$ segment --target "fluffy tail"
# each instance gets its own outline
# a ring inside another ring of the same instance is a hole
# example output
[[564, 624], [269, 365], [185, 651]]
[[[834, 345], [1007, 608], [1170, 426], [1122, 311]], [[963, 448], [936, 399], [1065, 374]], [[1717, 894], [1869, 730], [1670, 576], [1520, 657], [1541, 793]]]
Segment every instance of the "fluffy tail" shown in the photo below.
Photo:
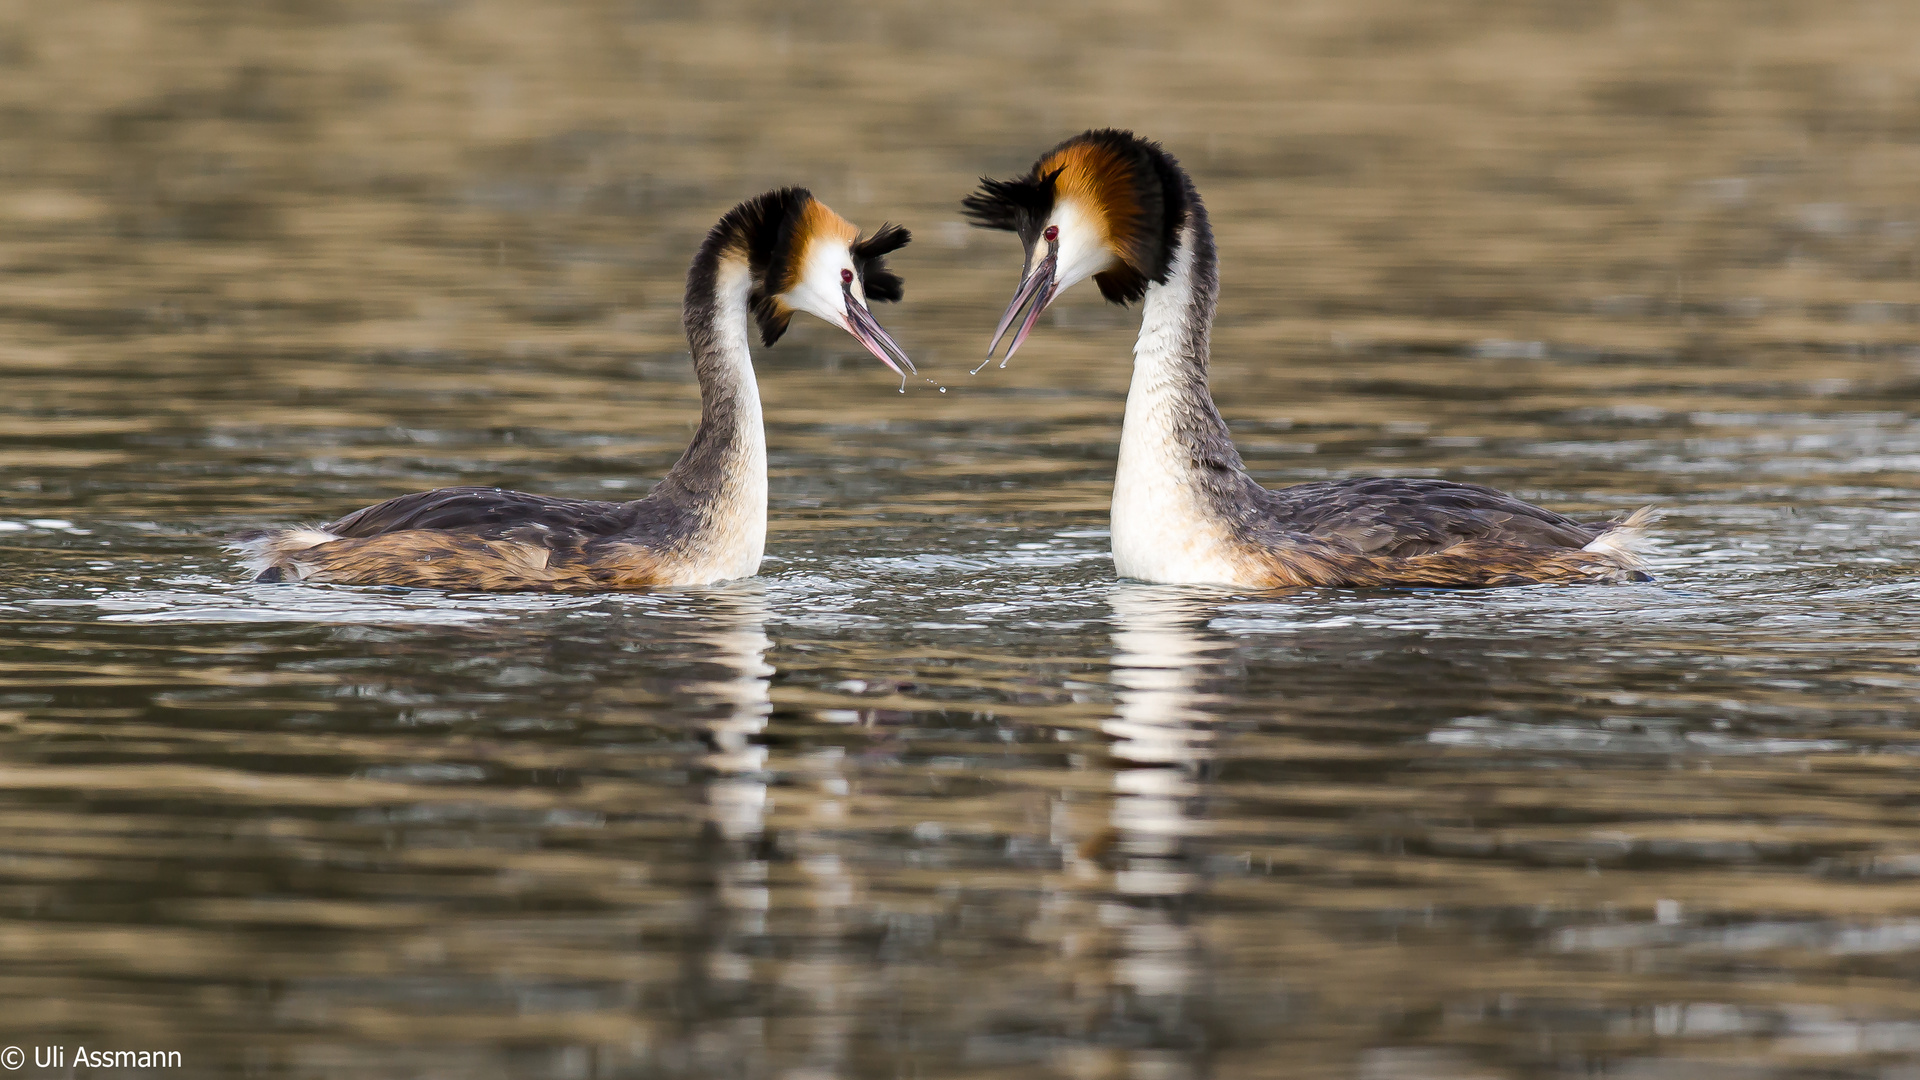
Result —
[[1581, 550], [1606, 555], [1617, 560], [1626, 568], [1638, 571], [1644, 568], [1646, 555], [1656, 543], [1648, 530], [1662, 515], [1653, 506], [1645, 506], [1620, 519], [1606, 524], [1602, 533]]
[[296, 561], [294, 556], [301, 551], [343, 538], [317, 528], [296, 528], [292, 529], [258, 531], [237, 535], [225, 545], [227, 552], [241, 556], [256, 582], [278, 582], [303, 579], [311, 568]]

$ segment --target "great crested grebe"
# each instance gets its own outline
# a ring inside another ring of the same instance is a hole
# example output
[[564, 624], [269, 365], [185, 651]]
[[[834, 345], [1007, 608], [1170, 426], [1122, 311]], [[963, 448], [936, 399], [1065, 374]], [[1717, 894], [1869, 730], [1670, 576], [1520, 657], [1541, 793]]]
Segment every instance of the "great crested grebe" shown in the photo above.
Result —
[[869, 239], [803, 188], [785, 188], [749, 199], [726, 213], [704, 239], [688, 273], [683, 320], [702, 397], [702, 417], [688, 449], [646, 497], [628, 503], [563, 499], [483, 487], [453, 487], [392, 498], [318, 527], [268, 531], [237, 537], [230, 548], [246, 556], [258, 580], [420, 587], [475, 591], [598, 591], [709, 583], [756, 574], [763, 556], [767, 517], [767, 465], [761, 406], [748, 344], [752, 323], [768, 346], [781, 338], [794, 312], [806, 312], [844, 329], [903, 378], [913, 363], [868, 312], [867, 302], [900, 300], [903, 281], [886, 267], [884, 256], [910, 241], [906, 229], [886, 224]]
[[1009, 180], [986, 179], [962, 204], [973, 225], [1017, 233], [1027, 253], [1022, 282], [998, 326], [988, 356], [1026, 308], [1006, 355], [1020, 348], [1045, 306], [1066, 289], [1091, 276], [1110, 302], [1145, 301], [1124, 419], [1111, 511], [1112, 548], [1118, 575], [1151, 582], [1266, 588], [1298, 586], [1399, 586], [1470, 587], [1558, 582], [1647, 580], [1635, 551], [1652, 516], [1648, 508], [1614, 522], [1582, 523], [1483, 486], [1429, 479], [1363, 478], [1265, 490], [1250, 477], [1208, 390], [1209, 340], [1218, 287], [1214, 241], [1204, 207], [1185, 169], [1160, 146], [1122, 130], [1085, 131], [1043, 155], [1027, 175]]

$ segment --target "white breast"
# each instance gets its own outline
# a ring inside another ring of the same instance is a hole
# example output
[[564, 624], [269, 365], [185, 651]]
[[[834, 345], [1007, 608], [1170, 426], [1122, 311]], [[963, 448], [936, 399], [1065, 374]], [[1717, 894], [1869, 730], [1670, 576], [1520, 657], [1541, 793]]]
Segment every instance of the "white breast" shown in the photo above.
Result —
[[1198, 507], [1188, 470], [1175, 463], [1185, 454], [1154, 418], [1136, 416], [1137, 394], [1130, 396], [1111, 508], [1112, 546], [1116, 571], [1122, 577], [1161, 583], [1249, 585], [1230, 553], [1226, 528]]
[[[698, 551], [687, 570], [687, 579], [682, 584], [702, 584], [753, 576], [758, 573], [764, 552], [767, 520], [767, 485], [764, 443], [760, 442], [741, 455], [739, 474], [729, 485], [729, 496], [713, 506], [709, 527], [698, 540]], [[761, 425], [756, 403], [752, 426], [757, 431]]]

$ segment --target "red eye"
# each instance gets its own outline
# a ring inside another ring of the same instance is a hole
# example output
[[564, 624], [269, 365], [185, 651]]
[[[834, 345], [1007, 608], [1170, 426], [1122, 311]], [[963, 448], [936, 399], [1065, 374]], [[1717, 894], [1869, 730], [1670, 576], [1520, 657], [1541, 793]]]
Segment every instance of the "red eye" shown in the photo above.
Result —
[[1058, 240], [1058, 227], [1050, 225], [1044, 231], [1043, 236], [1047, 241], [1052, 242]]
[[853, 272], [849, 269], [842, 268], [841, 273], [841, 280], [843, 284], [850, 284], [854, 278]]

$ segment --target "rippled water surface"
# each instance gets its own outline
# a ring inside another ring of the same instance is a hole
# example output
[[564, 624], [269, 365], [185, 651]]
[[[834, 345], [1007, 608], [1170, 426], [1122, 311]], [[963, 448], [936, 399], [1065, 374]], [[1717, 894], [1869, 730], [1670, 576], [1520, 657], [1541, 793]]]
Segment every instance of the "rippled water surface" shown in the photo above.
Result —
[[[823, 1077], [1920, 1078], [1920, 196], [1920, 10], [1901, 4], [1242, 2], [1181, 6], [370, 3], [103, 2], [6, 6], [0, 47], [0, 1033], [10, 1045], [181, 1050], [188, 1075], [280, 1077]], [[966, 376], [1020, 270], [1013, 240], [963, 228], [956, 204], [978, 174], [1011, 174], [1065, 134], [1110, 123], [1158, 136], [1190, 166], [1220, 228], [1224, 289], [1213, 385], [1255, 472], [1269, 484], [1389, 472], [1478, 480], [1584, 515], [1664, 509], [1656, 582], [1642, 586], [1246, 595], [1115, 581], [1104, 523], [1135, 316], [1079, 294], [1059, 304], [1010, 368]], [[677, 320], [685, 261], [711, 221], [741, 196], [800, 182], [862, 226], [907, 222], [907, 301], [881, 318], [947, 392], [894, 380], [838, 331], [806, 323], [759, 357], [773, 471], [770, 557], [761, 578], [709, 589], [598, 597], [498, 597], [244, 584], [219, 538], [453, 482], [633, 498], [678, 456], [698, 407]]]

